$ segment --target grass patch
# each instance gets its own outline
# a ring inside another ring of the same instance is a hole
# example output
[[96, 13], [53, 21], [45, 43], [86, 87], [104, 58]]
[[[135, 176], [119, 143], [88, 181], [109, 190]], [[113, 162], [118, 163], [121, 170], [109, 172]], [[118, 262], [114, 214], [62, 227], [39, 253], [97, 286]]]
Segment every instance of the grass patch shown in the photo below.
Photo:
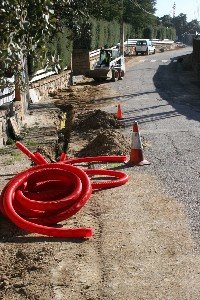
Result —
[[15, 144], [11, 144], [13, 145], [8, 145], [3, 148], [0, 149], [0, 155], [11, 155], [12, 152], [16, 150], [16, 148]]
[[11, 152], [11, 156], [14, 161], [21, 161], [22, 157], [22, 153], [18, 151], [19, 152], [15, 151], [17, 152]]
[[3, 160], [3, 165], [9, 165], [13, 164], [12, 165], [16, 163], [16, 162], [20, 162], [21, 161], [23, 156], [22, 153], [14, 150], [13, 151], [9, 151], [9, 154], [8, 152], [4, 152], [4, 155], [9, 155], [9, 157], [6, 157], [4, 161]]
[[8, 138], [6, 142], [6, 145], [14, 145], [15, 141], [13, 139], [9, 138]]
[[10, 153], [10, 149], [6, 149], [2, 148], [1, 150], [0, 148], [0, 155], [5, 155]]
[[27, 146], [37, 146], [37, 142], [36, 142], [32, 140], [27, 140], [26, 143]]
[[28, 128], [26, 124], [24, 125], [23, 125], [21, 129], [23, 132], [23, 133], [27, 133], [26, 134], [30, 132], [31, 128]]

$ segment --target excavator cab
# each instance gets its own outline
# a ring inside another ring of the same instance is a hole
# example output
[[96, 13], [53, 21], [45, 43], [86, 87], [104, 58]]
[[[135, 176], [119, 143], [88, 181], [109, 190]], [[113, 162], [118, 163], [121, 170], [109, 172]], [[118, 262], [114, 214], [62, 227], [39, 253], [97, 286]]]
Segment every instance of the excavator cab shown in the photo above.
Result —
[[100, 50], [100, 65], [110, 66], [109, 65], [112, 59], [112, 50], [108, 50], [102, 49], [104, 50]]

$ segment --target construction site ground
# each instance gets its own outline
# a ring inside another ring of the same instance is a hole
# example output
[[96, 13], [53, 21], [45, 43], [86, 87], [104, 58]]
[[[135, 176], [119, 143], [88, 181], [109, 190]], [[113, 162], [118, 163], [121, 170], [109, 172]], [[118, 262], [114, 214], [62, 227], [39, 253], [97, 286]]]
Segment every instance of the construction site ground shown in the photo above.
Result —
[[[111, 164], [105, 167], [121, 169], [131, 176], [128, 183], [120, 187], [95, 192], [87, 203], [79, 213], [61, 224], [67, 227], [91, 227], [95, 229], [93, 238], [87, 240], [75, 239], [61, 239], [31, 234], [18, 228], [4, 217], [0, 216], [0, 300], [20, 300], [24, 299], [37, 300], [136, 300], [196, 300], [200, 299], [199, 288], [199, 254], [195, 251], [194, 243], [183, 204], [165, 193], [161, 183], [158, 179], [139, 168], [130, 168], [123, 164]], [[51, 96], [47, 99], [39, 103], [32, 104], [25, 117], [24, 125], [22, 130], [21, 141], [32, 151], [40, 150], [49, 161], [55, 161], [58, 155], [63, 142], [63, 136], [68, 137], [67, 150], [69, 156], [82, 156], [102, 154], [124, 154], [129, 155], [130, 149], [130, 141], [123, 136], [123, 129], [111, 114], [103, 113], [106, 104], [117, 104], [113, 100], [117, 95], [108, 83], [96, 84], [88, 79], [69, 88]], [[1, 156], [0, 167], [0, 186], [1, 190], [15, 174], [30, 167], [32, 162], [12, 144], [0, 149]], [[65, 123], [66, 114], [69, 121], [69, 132], [63, 132], [62, 119]], [[103, 148], [102, 140], [108, 146]]]

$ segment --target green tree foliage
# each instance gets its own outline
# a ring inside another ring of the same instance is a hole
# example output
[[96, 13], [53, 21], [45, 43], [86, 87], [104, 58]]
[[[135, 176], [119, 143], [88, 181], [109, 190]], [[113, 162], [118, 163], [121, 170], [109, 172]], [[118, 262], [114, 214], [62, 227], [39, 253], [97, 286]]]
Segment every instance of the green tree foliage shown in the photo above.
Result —
[[122, 0], [112, 0], [108, 1], [106, 0], [102, 0], [100, 1], [94, 0], [90, 6], [89, 10], [89, 14], [94, 18], [98, 20], [103, 20], [110, 21], [114, 20], [119, 21], [122, 15]]
[[174, 27], [170, 27], [168, 28], [167, 26], [166, 31], [166, 37], [164, 38], [169, 39], [175, 41], [176, 39], [176, 29]]
[[159, 18], [159, 25], [161, 25], [165, 27], [173, 27], [174, 25], [173, 18], [169, 15], [164, 15], [163, 17]]
[[[72, 24], [80, 23], [79, 20], [88, 18], [88, 2], [91, 6], [92, 1], [88, 1], [46, 0], [37, 0], [33, 1], [25, 0], [5, 0], [0, 2], [0, 23], [1, 21], [0, 32], [1, 37], [0, 44], [0, 88], [4, 87], [7, 83], [6, 76], [14, 74], [18, 75], [18, 79], [23, 74], [23, 70], [25, 66], [24, 61], [28, 58], [28, 68], [31, 74], [38, 68], [42, 66], [47, 59], [50, 65], [54, 64], [56, 66], [59, 62], [63, 67], [65, 63], [69, 63], [69, 51], [70, 51], [72, 35], [70, 29]], [[58, 60], [60, 56], [61, 61]]]
[[184, 39], [184, 35], [185, 36], [189, 34], [195, 35], [196, 32], [200, 32], [200, 25], [199, 21], [195, 20], [190, 21], [192, 22], [187, 22], [187, 18], [186, 14], [180, 14], [173, 18], [169, 15], [165, 15], [161, 18], [157, 18], [157, 38], [167, 38], [171, 39], [176, 40], [176, 36], [180, 41]]
[[[75, 1], [71, 3], [66, 4], [65, 9], [59, 12], [61, 18], [61, 22], [71, 30], [72, 34], [73, 46], [74, 48], [91, 49], [96, 45], [104, 45], [108, 39], [108, 36], [112, 36], [110, 27], [109, 22], [114, 21], [115, 25], [120, 20], [122, 12], [121, 0], [112, 0], [108, 1], [106, 0], [96, 1], [98, 0], [88, 1], [84, 0], [82, 1]], [[96, 39], [99, 35], [99, 40]], [[96, 24], [93, 23], [96, 22]]]
[[[176, 32], [176, 33], [178, 40], [182, 40], [184, 36], [188, 34], [192, 34], [195, 35], [196, 31], [199, 32], [200, 30], [200, 23], [196, 20], [192, 20], [191, 22], [187, 22], [187, 15], [182, 13], [177, 16], [173, 18], [168, 15], [166, 15], [159, 19], [161, 25], [166, 27], [167, 29], [168, 35], [170, 35], [174, 36], [174, 32], [172, 31], [172, 27]], [[171, 31], [169, 30], [170, 28], [171, 30]]]
[[[91, 38], [92, 36], [90, 48], [89, 50], [92, 50], [100, 48], [105, 46], [106, 45], [109, 47], [116, 45], [119, 42], [120, 38], [120, 23], [117, 21], [107, 22], [109, 21], [101, 20], [91, 19], [91, 29], [92, 27], [91, 34]], [[130, 38], [132, 35], [132, 28], [129, 24], [125, 24], [124, 28], [125, 34], [125, 39]]]
[[0, 34], [1, 38], [0, 43], [0, 83], [1, 89], [5, 84], [5, 76], [4, 78], [5, 71], [11, 75], [14, 73], [21, 73], [23, 66], [23, 60], [29, 53], [33, 53], [36, 49], [40, 49], [40, 53], [45, 52], [45, 42], [49, 35], [55, 27], [56, 20], [53, 11], [53, 2], [49, 0], [37, 0], [33, 1], [23, 0], [5, 0], [0, 2]]
[[[74, 48], [94, 49], [96, 47], [107, 44], [108, 45], [116, 44], [120, 39], [120, 23], [123, 17], [125, 24], [125, 38], [137, 37], [139, 38], [144, 36], [143, 31], [145, 30], [145, 36], [148, 35], [148, 37], [153, 38], [155, 34], [156, 18], [154, 15], [156, 1], [152, 0], [135, 1], [127, 0], [105, 0], [99, 1], [93, 0], [95, 1], [83, 1], [80, 8], [82, 12], [77, 19], [74, 13], [77, 8], [73, 7], [73, 11], [71, 11], [71, 16], [64, 11], [62, 13], [62, 17], [66, 25], [70, 21], [69, 25], [72, 31], [73, 41]], [[88, 18], [92, 16], [92, 21]], [[84, 30], [86, 26], [88, 30]]]
[[166, 38], [166, 27], [162, 26], [159, 26], [157, 29], [157, 38], [161, 40], [162, 40]]
[[163, 40], [164, 39], [176, 40], [176, 31], [174, 27], [165, 27], [161, 25], [157, 27], [157, 33], [156, 38], [159, 39]]
[[155, 11], [155, 7], [156, 1], [152, 0], [142, 0], [134, 1], [124, 0], [124, 21], [132, 25], [135, 30], [141, 33], [141, 29], [143, 29], [149, 26], [155, 26], [156, 24], [156, 18], [154, 15]]
[[184, 34], [187, 30], [187, 18], [186, 14], [182, 14], [182, 13], [180, 14], [176, 17], [174, 18], [173, 23], [174, 21], [174, 26], [176, 29], [176, 33], [179, 39], [183, 33]]
[[144, 38], [153, 39], [154, 38], [154, 34], [153, 27], [151, 26], [147, 26], [149, 27], [144, 28], [143, 32], [143, 36]]
[[187, 33], [194, 34], [197, 32], [200, 32], [200, 22], [196, 20], [193, 20], [187, 23]]

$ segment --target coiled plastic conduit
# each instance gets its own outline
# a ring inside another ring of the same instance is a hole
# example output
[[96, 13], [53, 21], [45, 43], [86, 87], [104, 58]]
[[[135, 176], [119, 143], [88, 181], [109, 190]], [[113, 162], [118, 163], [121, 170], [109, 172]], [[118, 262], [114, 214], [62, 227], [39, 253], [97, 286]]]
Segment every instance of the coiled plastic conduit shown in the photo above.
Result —
[[[91, 196], [92, 190], [115, 187], [124, 184], [128, 181], [128, 177], [124, 172], [101, 169], [82, 169], [71, 164], [86, 162], [117, 162], [126, 160], [126, 156], [103, 156], [67, 159], [64, 153], [61, 157], [61, 161], [57, 163], [49, 163], [39, 152], [31, 153], [22, 143], [16, 142], [17, 147], [37, 164], [37, 166], [20, 173], [13, 178], [5, 187], [2, 192], [0, 199], [0, 209], [4, 215], [8, 217], [14, 223], [19, 227], [27, 231], [55, 237], [82, 238], [90, 238], [93, 234], [93, 228], [57, 228], [51, 226], [70, 217], [79, 211]], [[97, 181], [93, 181], [89, 180], [94, 176], [106, 176], [113, 177], [115, 180]]]
[[92, 236], [93, 232], [93, 228], [57, 228], [46, 226], [50, 224], [55, 224], [70, 217], [80, 210], [88, 200], [92, 192], [92, 189], [90, 181], [86, 173], [79, 168], [73, 166], [57, 163], [40, 166], [37, 166], [27, 170], [17, 175], [7, 184], [2, 193], [1, 197], [3, 212], [10, 219], [18, 226], [23, 229], [32, 232], [57, 237], [82, 237], [87, 238]]

